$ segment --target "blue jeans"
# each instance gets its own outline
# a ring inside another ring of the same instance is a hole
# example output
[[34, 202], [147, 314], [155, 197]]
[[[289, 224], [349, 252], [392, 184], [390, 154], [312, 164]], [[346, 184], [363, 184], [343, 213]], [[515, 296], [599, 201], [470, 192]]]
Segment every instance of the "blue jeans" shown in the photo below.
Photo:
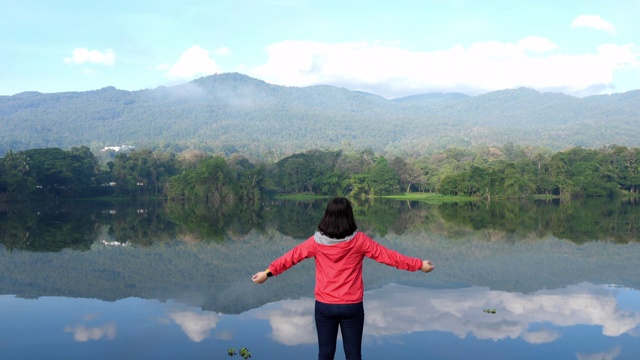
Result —
[[315, 320], [317, 331], [319, 348], [318, 360], [333, 360], [335, 356], [338, 328], [340, 328], [342, 336], [344, 349], [346, 360], [362, 360], [361, 350], [364, 321], [364, 308], [362, 302], [354, 304], [329, 304], [316, 301], [315, 306]]

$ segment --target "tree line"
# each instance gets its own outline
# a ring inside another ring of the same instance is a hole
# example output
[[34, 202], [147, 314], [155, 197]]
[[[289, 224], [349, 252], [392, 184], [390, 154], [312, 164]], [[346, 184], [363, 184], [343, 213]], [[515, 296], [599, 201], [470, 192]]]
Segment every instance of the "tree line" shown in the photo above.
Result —
[[541, 148], [507, 144], [499, 147], [450, 148], [438, 153], [420, 156], [386, 157], [371, 150], [311, 150], [291, 155], [274, 162], [254, 161], [242, 155], [234, 154], [228, 157], [190, 150], [178, 153], [145, 149], [116, 153], [106, 161], [100, 161], [86, 145], [65, 150], [57, 148], [34, 149], [17, 152], [9, 151], [0, 161], [0, 200], [18, 200], [104, 196], [160, 196], [175, 200], [191, 200], [216, 205], [257, 204], [262, 194], [309, 194], [361, 198], [413, 192], [436, 192], [447, 195], [461, 195], [487, 199], [500, 198], [524, 198], [536, 195], [575, 197], [611, 197], [625, 193], [640, 194], [640, 149], [614, 145], [597, 149], [574, 148], [554, 153]]

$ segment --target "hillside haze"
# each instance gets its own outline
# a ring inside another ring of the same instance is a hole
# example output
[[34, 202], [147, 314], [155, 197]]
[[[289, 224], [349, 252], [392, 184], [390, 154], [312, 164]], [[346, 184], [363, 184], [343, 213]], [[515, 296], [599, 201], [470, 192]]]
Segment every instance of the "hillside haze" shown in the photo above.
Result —
[[497, 145], [509, 143], [543, 146], [555, 150], [578, 146], [594, 148], [614, 144], [638, 147], [637, 124], [640, 117], [640, 89], [626, 93], [579, 98], [557, 93], [542, 93], [526, 88], [497, 91], [473, 97], [457, 93], [425, 94], [390, 100], [371, 94], [328, 86], [294, 87], [277, 86], [238, 73], [226, 73], [201, 78], [182, 85], [130, 92], [109, 87], [94, 91], [45, 94], [34, 92], [21, 93], [13, 96], [0, 96], [0, 156], [10, 150], [50, 147], [68, 148], [72, 146], [86, 145], [96, 148], [123, 144], [154, 147], [195, 148], [229, 154], [235, 152], [258, 156], [268, 153], [276, 156], [316, 148], [370, 148], [376, 151], [418, 154], [450, 146]]

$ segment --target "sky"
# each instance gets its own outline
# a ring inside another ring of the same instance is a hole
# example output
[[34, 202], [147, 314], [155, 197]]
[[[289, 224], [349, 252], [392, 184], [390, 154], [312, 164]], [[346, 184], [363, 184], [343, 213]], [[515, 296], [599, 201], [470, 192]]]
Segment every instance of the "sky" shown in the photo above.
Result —
[[27, 91], [48, 93], [94, 90], [110, 86], [129, 91], [176, 85], [213, 74], [237, 72], [278, 85], [302, 87], [321, 84], [368, 92], [389, 98], [436, 92], [458, 92], [475, 95], [497, 90], [526, 87], [543, 92], [560, 92], [575, 96], [618, 93], [640, 89], [640, 0], [392, 0], [269, 0], [0, 0], [0, 95], [5, 96]]

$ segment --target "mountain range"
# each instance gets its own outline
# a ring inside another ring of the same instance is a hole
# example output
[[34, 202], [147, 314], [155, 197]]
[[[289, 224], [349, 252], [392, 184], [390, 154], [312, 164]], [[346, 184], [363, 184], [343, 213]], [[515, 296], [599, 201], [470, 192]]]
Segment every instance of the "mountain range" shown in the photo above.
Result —
[[640, 118], [640, 89], [624, 93], [579, 98], [559, 93], [542, 93], [526, 88], [502, 90], [471, 97], [461, 93], [438, 93], [417, 95], [396, 99], [387, 99], [373, 94], [329, 86], [291, 87], [275, 85], [237, 73], [224, 73], [200, 78], [181, 85], [136, 91], [125, 91], [110, 87], [92, 91], [56, 93], [25, 92], [10, 96], [0, 96], [0, 156], [9, 151], [48, 147], [66, 148], [83, 145], [96, 149], [108, 146], [123, 145], [179, 150], [191, 148], [228, 154], [237, 152], [258, 157], [268, 154], [276, 157], [310, 149], [369, 148], [377, 152], [418, 155], [453, 146], [499, 145], [510, 143], [544, 147], [556, 151], [576, 146], [595, 148], [614, 144], [635, 147], [640, 146], [637, 129]]

